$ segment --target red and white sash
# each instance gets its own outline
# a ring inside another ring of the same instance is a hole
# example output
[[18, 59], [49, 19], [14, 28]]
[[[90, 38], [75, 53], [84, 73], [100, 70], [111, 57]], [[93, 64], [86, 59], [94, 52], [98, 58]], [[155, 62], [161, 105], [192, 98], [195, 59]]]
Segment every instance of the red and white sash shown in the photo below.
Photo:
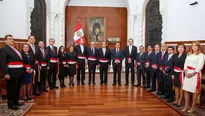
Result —
[[138, 62], [137, 61], [137, 65], [140, 65], [142, 63]]
[[[201, 87], [201, 74], [199, 73], [197, 73], [197, 87], [196, 87], [198, 91], [199, 96], [200, 95]], [[194, 72], [196, 68], [195, 68], [191, 66], [187, 66], [187, 71], [190, 72]]]
[[148, 61], [146, 61], [146, 65], [148, 65], [149, 67], [150, 62]]
[[128, 57], [128, 61], [131, 61], [133, 59], [130, 57]]
[[179, 76], [180, 82], [181, 87], [182, 86], [184, 82], [184, 73], [182, 69], [180, 67], [174, 66], [174, 72], [180, 73], [180, 78]]
[[101, 58], [98, 60], [102, 63], [106, 63], [110, 61], [109, 60]]
[[120, 58], [115, 58], [114, 60], [118, 62], [120, 62]]
[[169, 67], [170, 66], [168, 66], [163, 67], [165, 68], [166, 71]]
[[41, 66], [46, 66], [48, 64], [45, 62], [41, 62]]
[[26, 66], [26, 69], [29, 69], [27, 70], [31, 69], [31, 64], [23, 64], [25, 68]]
[[66, 64], [66, 60], [62, 60], [62, 64], [66, 65], [64, 64]]
[[81, 55], [78, 55], [78, 59], [86, 59], [86, 57]]
[[94, 58], [96, 57], [90, 56], [89, 55], [88, 60], [92, 61], [96, 61], [98, 59]]
[[50, 58], [50, 62], [53, 63], [57, 63], [57, 58]]
[[7, 67], [10, 68], [23, 68], [23, 62], [8, 62]]
[[76, 64], [76, 61], [72, 60], [68, 60], [68, 64]]

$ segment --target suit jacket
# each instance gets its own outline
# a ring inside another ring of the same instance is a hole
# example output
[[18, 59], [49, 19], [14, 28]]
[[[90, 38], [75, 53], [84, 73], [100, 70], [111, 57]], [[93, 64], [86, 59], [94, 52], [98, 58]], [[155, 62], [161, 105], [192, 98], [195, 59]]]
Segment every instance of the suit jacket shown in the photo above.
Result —
[[50, 58], [56, 58], [56, 60], [58, 56], [57, 51], [57, 47], [53, 46], [54, 48], [54, 53], [50, 46], [49, 46], [46, 48], [48, 52], [48, 57], [50, 61]]
[[33, 52], [32, 48], [29, 43], [29, 53], [31, 53], [34, 57], [36, 61], [38, 58], [37, 53], [38, 55], [39, 50], [39, 46], [35, 44], [34, 43], [35, 49], [35, 54], [34, 51]]
[[[83, 54], [80, 47], [80, 45], [78, 45], [76, 46], [76, 50], [78, 57], [79, 55], [81, 56], [85, 56], [86, 58], [87, 54], [86, 56], [87, 52], [87, 47], [84, 45], [83, 44], [84, 49]], [[78, 60], [79, 60], [79, 59], [78, 58]]]
[[146, 65], [146, 62], [149, 62], [149, 67], [147, 68], [145, 69], [149, 71], [151, 70], [150, 64], [151, 60], [151, 56], [152, 52], [148, 55], [148, 52], [146, 52], [145, 55], [145, 64], [143, 65]]
[[[152, 52], [150, 55], [150, 66], [152, 71], [154, 71], [158, 70], [160, 66], [159, 63], [159, 53]], [[153, 69], [152, 66], [152, 65], [156, 65], [157, 67], [157, 69]]]
[[162, 51], [160, 51], [159, 54], [159, 64], [160, 66], [164, 66], [166, 59], [165, 61], [165, 57], [167, 57], [168, 53], [167, 51], [165, 52], [163, 58], [161, 60], [162, 55]]
[[138, 63], [139, 61], [140, 65], [137, 65], [137, 69], [144, 69], [145, 62], [145, 58], [146, 54], [144, 51], [140, 57], [140, 53], [137, 53], [136, 62]]
[[48, 54], [48, 50], [46, 49], [44, 49], [44, 53], [45, 57], [44, 58], [41, 50], [39, 47], [39, 51], [37, 55], [36, 53], [37, 57], [38, 62], [39, 60], [39, 65], [42, 66], [42, 62], [45, 62], [46, 64], [47, 65], [42, 67], [49, 67], [50, 66], [50, 62]]
[[0, 61], [2, 62], [0, 63], [1, 65], [2, 70], [4, 76], [5, 75], [9, 74], [11, 78], [15, 78], [18, 77], [16, 78], [23, 76], [24, 69], [23, 67], [21, 68], [8, 68], [7, 64], [9, 63], [7, 62], [22, 62], [23, 64], [23, 61], [11, 47], [7, 45], [6, 44], [4, 48], [2, 48], [1, 53], [1, 59]]
[[127, 64], [128, 62], [128, 58], [131, 58], [132, 63], [134, 63], [135, 58], [136, 60], [137, 51], [137, 47], [133, 45], [132, 48], [131, 55], [129, 52], [129, 46], [126, 46], [124, 50], [125, 63]]
[[117, 54], [116, 49], [116, 48], [112, 50], [111, 54], [111, 58], [113, 62], [111, 63], [114, 64], [115, 64], [116, 58], [119, 58], [120, 60], [121, 65], [124, 58], [124, 55], [122, 50], [121, 52], [120, 48]]
[[109, 49], [107, 47], [106, 50], [105, 55], [103, 55], [103, 51], [101, 47], [98, 51], [98, 63], [96, 64], [100, 64], [99, 58], [100, 59], [105, 59], [110, 61], [108, 63], [110, 66], [111, 62], [111, 53]]
[[[33, 69], [34, 71], [35, 67], [35, 59], [32, 53], [29, 53], [27, 56], [23, 51], [21, 54], [23, 59], [23, 63], [24, 65], [27, 64], [31, 65], [31, 69]], [[25, 72], [27, 68], [24, 66], [24, 67]], [[28, 60], [28, 56], [29, 54], [29, 58]]]
[[[98, 52], [97, 48], [94, 48], [94, 55], [93, 53], [91, 49], [92, 48], [87, 48], [87, 52], [86, 50], [87, 54], [86, 52], [87, 57], [86, 55], [87, 59], [89, 57], [93, 57], [97, 59], [98, 59]], [[88, 62], [90, 61], [89, 59]], [[96, 61], [97, 63], [97, 60]]]
[[173, 71], [172, 73], [173, 69], [173, 54], [172, 56], [168, 61], [168, 56], [169, 56], [168, 54], [165, 58], [165, 67], [164, 65], [163, 70], [167, 73], [169, 74], [167, 75], [172, 75]]

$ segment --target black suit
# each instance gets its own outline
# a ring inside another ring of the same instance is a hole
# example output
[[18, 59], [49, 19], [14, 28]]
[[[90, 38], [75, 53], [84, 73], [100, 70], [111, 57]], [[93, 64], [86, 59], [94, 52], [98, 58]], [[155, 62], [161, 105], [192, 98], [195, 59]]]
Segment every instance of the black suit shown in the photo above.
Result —
[[95, 48], [91, 48], [93, 49], [90, 48], [88, 49], [87, 50], [87, 54], [88, 64], [88, 68], [89, 72], [88, 70], [89, 74], [89, 85], [91, 82], [91, 80], [94, 84], [95, 82], [95, 78], [96, 68], [98, 56], [97, 49]]
[[151, 78], [151, 68], [150, 64], [151, 60], [151, 56], [152, 52], [147, 53], [149, 52], [147, 52], [145, 55], [145, 65], [148, 65], [148, 68], [145, 67], [146, 73], [146, 87], [149, 88], [150, 88], [150, 84], [151, 80], [150, 82]]
[[143, 79], [143, 83], [142, 81], [144, 87], [145, 85], [145, 66], [144, 68], [145, 62], [145, 57], [146, 53], [144, 52], [142, 53], [138, 53], [136, 58], [137, 68], [137, 75], [138, 85], [141, 85], [141, 76]]
[[[120, 48], [118, 52], [116, 49], [113, 49], [111, 55], [112, 60], [113, 62], [112, 61], [113, 66], [114, 76], [113, 80], [113, 84], [116, 84], [116, 78], [118, 72], [118, 84], [121, 84], [121, 75], [122, 61], [124, 59], [124, 55], [122, 51], [121, 52]], [[116, 63], [116, 61], [120, 61], [120, 63]]]
[[107, 84], [108, 72], [108, 65], [110, 65], [111, 61], [111, 54], [110, 50], [106, 48], [105, 54], [104, 56], [103, 50], [101, 47], [98, 52], [98, 56], [99, 60], [98, 58], [98, 63], [100, 66], [100, 80], [101, 82], [99, 83], [104, 84], [102, 83]]
[[[149, 55], [151, 55], [150, 58], [151, 56], [150, 60], [151, 58], [150, 65], [151, 69], [150, 67], [151, 70], [152, 84], [152, 90], [155, 91], [156, 89], [156, 80], [158, 76], [159, 68], [159, 51], [158, 53], [154, 52], [153, 52]], [[157, 66], [157, 69], [153, 69], [152, 66], [155, 65]]]
[[29, 43], [30, 47], [29, 45], [30, 49], [29, 47], [29, 53], [32, 54], [35, 59], [35, 69], [34, 69], [36, 73], [35, 77], [32, 78], [35, 78], [33, 84], [34, 84], [33, 91], [34, 94], [38, 92], [40, 89], [40, 82], [38, 80], [39, 76], [38, 78], [38, 71], [39, 73], [38, 66], [38, 61], [37, 63], [38, 59], [37, 61], [38, 56], [39, 48], [36, 44], [34, 44], [35, 48], [35, 53], [33, 50], [31, 45]]
[[[8, 106], [9, 108], [18, 104], [20, 89], [21, 84], [21, 80], [23, 76], [24, 70], [23, 64], [22, 57], [19, 57], [17, 54], [10, 46], [6, 45], [1, 51], [1, 63], [2, 71], [4, 76], [8, 74], [10, 76], [10, 80], [6, 80], [7, 86], [6, 84], [7, 90], [7, 96], [8, 102], [7, 100]], [[16, 63], [20, 64], [18, 68], [12, 68], [11, 62], [12, 63]], [[19, 53], [20, 55], [20, 52]]]
[[[165, 79], [163, 72], [164, 71], [159, 70], [158, 79], [157, 78], [158, 82], [158, 91], [160, 94], [164, 94], [165, 89], [164, 86], [164, 77]], [[164, 51], [164, 56], [162, 52], [163, 52], [162, 50], [160, 53], [159, 51], [159, 64], [160, 68], [164, 67], [165, 61], [166, 56], [167, 58], [168, 52], [166, 51]]]
[[[124, 50], [125, 64], [125, 72], [126, 76], [125, 74], [126, 78], [126, 84], [130, 83], [129, 82], [129, 68], [131, 68], [131, 82], [133, 86], [134, 84], [134, 80], [135, 82], [134, 76], [135, 78], [134, 71], [134, 60], [136, 59], [137, 51], [137, 47], [133, 46], [132, 45], [132, 50], [130, 55], [129, 48], [129, 46], [126, 46]], [[131, 61], [131, 63], [128, 63], [129, 58]]]
[[[87, 54], [86, 56], [87, 48], [84, 44], [83, 47], [84, 51], [81, 51], [81, 49], [80, 45], [78, 45], [76, 46], [76, 50], [78, 57], [78, 61], [77, 59], [78, 64], [77, 75], [77, 81], [79, 85], [80, 81], [81, 81], [82, 84], [84, 84], [85, 76], [85, 61]], [[81, 74], [81, 79], [80, 77]]]
[[165, 83], [167, 90], [165, 94], [166, 97], [170, 99], [174, 99], [174, 93], [172, 88], [173, 88], [172, 76], [173, 72], [173, 59], [171, 56], [169, 60], [168, 58], [169, 56], [168, 54], [165, 58], [165, 65], [164, 63], [165, 67], [164, 65], [163, 70], [166, 74], [165, 77]]
[[51, 66], [50, 65], [50, 61], [48, 56], [48, 52], [47, 49], [44, 49], [44, 55], [43, 57], [42, 49], [39, 48], [39, 51], [37, 55], [38, 56], [37, 60], [39, 61], [39, 66], [41, 67], [40, 72], [41, 85], [41, 89], [45, 91], [46, 89], [46, 85], [47, 71], [47, 67]]
[[48, 56], [50, 60], [50, 67], [48, 71], [48, 81], [50, 88], [51, 89], [56, 88], [56, 81], [57, 67], [57, 47], [53, 46], [52, 50], [50, 46], [47, 47], [48, 52]]

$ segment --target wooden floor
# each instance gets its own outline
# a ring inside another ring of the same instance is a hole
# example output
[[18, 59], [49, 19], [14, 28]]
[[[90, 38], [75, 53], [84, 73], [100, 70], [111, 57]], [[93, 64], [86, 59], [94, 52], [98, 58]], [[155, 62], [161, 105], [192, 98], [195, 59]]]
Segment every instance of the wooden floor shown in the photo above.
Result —
[[[138, 87], [130, 87], [132, 86], [126, 87], [124, 85], [124, 73], [122, 78], [123, 82], [121, 87], [119, 86], [112, 86], [112, 76], [113, 75], [109, 74], [109, 78], [108, 85], [99, 86], [99, 75], [97, 75], [96, 85], [88, 85], [86, 77], [86, 85], [80, 86], [75, 85], [74, 87], [69, 87], [47, 92], [49, 93], [44, 93], [39, 97], [35, 99], [35, 104], [26, 114], [26, 116], [56, 116], [151, 116], [177, 116], [181, 114], [179, 114], [171, 108], [159, 100], [142, 88]], [[68, 85], [68, 80], [66, 80], [66, 84]]]

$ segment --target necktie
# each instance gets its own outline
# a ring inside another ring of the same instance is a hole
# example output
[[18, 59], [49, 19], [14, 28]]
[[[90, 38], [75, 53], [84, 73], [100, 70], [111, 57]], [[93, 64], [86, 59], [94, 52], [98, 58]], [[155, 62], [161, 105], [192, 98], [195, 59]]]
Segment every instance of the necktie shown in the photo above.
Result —
[[163, 59], [164, 55], [164, 51], [162, 51], [161, 60]]
[[55, 50], [53, 46], [52, 49], [52, 50], [55, 55]]
[[148, 52], [148, 56], [149, 56], [151, 52]]
[[45, 57], [44, 48], [43, 50], [42, 48], [42, 55], [44, 59]]
[[131, 54], [132, 47], [130, 45], [129, 48], [129, 53]]
[[32, 45], [32, 49], [34, 54], [35, 54], [35, 47], [33, 43]]
[[12, 48], [19, 57], [22, 61], [22, 57], [21, 54], [17, 51], [15, 47], [12, 47]]
[[118, 56], [118, 49], [116, 49], [116, 53]]
[[95, 53], [94, 48], [92, 48], [93, 54], [94, 56]]

